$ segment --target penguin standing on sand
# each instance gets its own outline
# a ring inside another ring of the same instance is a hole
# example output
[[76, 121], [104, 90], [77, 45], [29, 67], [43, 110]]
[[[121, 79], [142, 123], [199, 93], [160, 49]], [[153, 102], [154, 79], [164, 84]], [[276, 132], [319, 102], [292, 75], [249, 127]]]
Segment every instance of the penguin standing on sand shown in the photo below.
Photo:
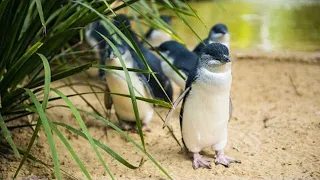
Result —
[[[148, 42], [154, 47], [159, 46], [161, 43], [172, 40], [172, 39], [171, 35], [167, 33], [160, 29], [158, 29], [150, 28], [145, 35], [145, 38], [146, 36]], [[172, 25], [172, 20], [170, 16], [166, 15], [161, 15], [160, 18], [166, 23], [170, 26]]]
[[[189, 73], [195, 66], [197, 62], [198, 58], [196, 54], [192, 52], [191, 52], [183, 45], [177, 42], [172, 40], [173, 41], [169, 41], [162, 43], [159, 47], [155, 47], [167, 60], [179, 70], [180, 74], [186, 78], [188, 77]], [[164, 73], [182, 89], [186, 88], [185, 87], [185, 80], [178, 74], [173, 70], [167, 62], [163, 60], [161, 63], [161, 66]]]
[[[120, 123], [121, 129], [128, 130], [133, 129], [136, 121], [132, 103], [130, 98], [117, 95], [109, 94], [107, 91], [105, 94], [105, 104], [107, 108], [111, 108], [113, 103], [115, 109], [116, 115]], [[106, 73], [106, 79], [108, 86], [108, 90], [112, 93], [126, 94], [130, 94], [124, 71], [112, 71]], [[133, 72], [129, 72], [133, 87], [134, 87], [135, 95], [146, 98], [153, 98], [152, 92], [145, 76], [140, 73]], [[140, 117], [142, 121], [144, 127], [146, 128], [151, 120], [154, 112], [153, 107], [150, 103], [143, 101], [137, 100], [137, 104], [139, 112]], [[122, 58], [125, 62], [127, 68], [138, 68], [137, 63], [126, 46], [117, 46], [117, 48], [120, 53]], [[114, 52], [110, 52], [110, 58], [106, 62], [107, 65], [112, 66], [116, 66], [121, 67], [120, 59], [116, 56]]]
[[224, 45], [229, 48], [230, 35], [229, 34], [227, 26], [224, 24], [219, 23], [219, 24], [214, 25], [211, 29], [209, 34], [208, 38], [207, 38], [203, 40], [203, 43], [201, 42], [197, 45], [193, 51], [195, 53], [199, 55], [200, 54], [202, 49], [207, 45], [215, 42], [218, 43], [220, 43]]
[[201, 150], [207, 147], [211, 147], [215, 152], [215, 163], [229, 167], [230, 163], [238, 163], [241, 162], [225, 155], [223, 150], [227, 143], [227, 127], [228, 121], [231, 115], [230, 92], [232, 80], [231, 67], [231, 61], [229, 57], [229, 52], [227, 47], [219, 43], [213, 43], [205, 46], [199, 57], [197, 65], [189, 75], [186, 84], [186, 88], [183, 94], [179, 97], [177, 101], [181, 101], [183, 98], [183, 102], [180, 113], [180, 122], [182, 133], [183, 142], [188, 150], [193, 153], [193, 164], [194, 169], [201, 167], [211, 168], [210, 161], [202, 157], [199, 153]]

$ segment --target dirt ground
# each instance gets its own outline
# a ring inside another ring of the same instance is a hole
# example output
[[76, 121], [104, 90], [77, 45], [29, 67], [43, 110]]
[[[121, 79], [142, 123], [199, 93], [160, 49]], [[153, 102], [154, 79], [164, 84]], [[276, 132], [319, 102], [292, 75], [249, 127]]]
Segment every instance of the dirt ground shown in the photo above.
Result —
[[[201, 169], [193, 170], [190, 160], [182, 152], [179, 146], [170, 134], [167, 129], [162, 129], [162, 120], [155, 114], [151, 126], [151, 132], [145, 132], [145, 138], [147, 150], [165, 169], [174, 179], [320, 179], [320, 53], [269, 53], [236, 51], [232, 53], [233, 61], [233, 82], [232, 86], [233, 116], [229, 124], [229, 141], [225, 150], [226, 154], [241, 160], [242, 164], [232, 164], [230, 168], [212, 164], [212, 169]], [[89, 127], [91, 135], [114, 150], [134, 165], [138, 165], [142, 157], [146, 161], [138, 170], [130, 170], [112, 158], [106, 152], [100, 151], [116, 179], [168, 179], [165, 175], [144, 155], [115, 131], [108, 128], [103, 124], [83, 114], [84, 119]], [[85, 163], [90, 173], [94, 179], [110, 179], [87, 141], [61, 128], [80, 157]], [[64, 146], [56, 139], [58, 152], [62, 170], [66, 172], [64, 177], [84, 179], [84, 176]], [[31, 179], [46, 178], [52, 178], [53, 172], [48, 168], [38, 163], [27, 161], [20, 172], [19, 177], [27, 177]], [[11, 178], [20, 162], [16, 159], [2, 148], [0, 152], [0, 178]], [[46, 163], [51, 164], [50, 153], [44, 132], [42, 131], [31, 153]], [[54, 121], [63, 122], [79, 127], [69, 110], [62, 108], [53, 108], [48, 111], [49, 118]], [[15, 142], [21, 147], [25, 147], [32, 132], [29, 128], [13, 130]], [[177, 110], [175, 117], [170, 121], [177, 139], [181, 139]], [[70, 98], [78, 108], [91, 110], [80, 97]], [[102, 112], [103, 110], [94, 95], [85, 95], [86, 99]], [[213, 160], [214, 154], [209, 148], [202, 153]], [[76, 90], [80, 92], [87, 92], [91, 90], [87, 87], [75, 86]], [[83, 76], [77, 76], [73, 78], [73, 82], [83, 82]], [[130, 136], [139, 142], [139, 135], [129, 131]], [[61, 88], [65, 94], [74, 94], [72, 90], [68, 88]], [[157, 108], [163, 118], [168, 110]], [[60, 100], [49, 105], [64, 104]], [[99, 94], [99, 99], [103, 102], [103, 94]], [[55, 82], [55, 87], [63, 84], [60, 82]]]

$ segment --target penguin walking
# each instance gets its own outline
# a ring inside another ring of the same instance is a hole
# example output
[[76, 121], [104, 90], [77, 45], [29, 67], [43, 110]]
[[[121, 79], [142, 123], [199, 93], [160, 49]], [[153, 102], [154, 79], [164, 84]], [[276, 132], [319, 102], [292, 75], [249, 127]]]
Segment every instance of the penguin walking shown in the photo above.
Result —
[[[174, 65], [185, 78], [187, 78], [190, 72], [195, 66], [196, 65], [198, 60], [198, 56], [194, 53], [189, 51], [185, 46], [178, 42], [171, 40], [173, 41], [169, 41], [162, 43], [159, 47], [155, 47], [170, 63]], [[163, 60], [161, 63], [161, 66], [164, 73], [174, 82], [182, 89], [186, 88], [185, 87], [185, 80], [178, 74], [173, 70], [167, 62]]]
[[[128, 130], [133, 129], [136, 121], [132, 103], [130, 98], [125, 97], [117, 95], [109, 94], [107, 91], [105, 94], [105, 104], [107, 108], [111, 108], [113, 103], [115, 109], [116, 115], [120, 123], [121, 129]], [[124, 71], [113, 71], [111, 72], [107, 72], [106, 76], [106, 80], [108, 85], [108, 89], [111, 93], [130, 94], [128, 86], [126, 80]], [[136, 96], [147, 98], [153, 98], [152, 92], [145, 76], [140, 73], [133, 72], [129, 72], [130, 77], [133, 85]], [[153, 107], [150, 103], [143, 101], [138, 100], [137, 103], [139, 114], [142, 121], [144, 127], [146, 128], [151, 120], [154, 112]], [[118, 45], [117, 48], [120, 53], [122, 58], [125, 62], [127, 68], [138, 68], [137, 63], [126, 46], [122, 46]], [[106, 62], [107, 65], [113, 66], [117, 66], [121, 67], [120, 59], [116, 56], [114, 52], [110, 52], [110, 58]]]
[[200, 54], [202, 49], [207, 45], [215, 42], [218, 43], [220, 43], [224, 45], [229, 48], [230, 35], [229, 34], [227, 26], [224, 24], [222, 24], [221, 23], [214, 25], [211, 29], [208, 38], [204, 39], [202, 44], [202, 42], [201, 42], [197, 45], [193, 51], [195, 53], [198, 55]]
[[193, 161], [192, 165], [194, 169], [201, 167], [211, 168], [210, 161], [204, 158], [198, 153], [203, 149], [210, 146], [215, 152], [215, 163], [229, 167], [230, 163], [239, 163], [241, 162], [225, 155], [223, 150], [227, 143], [227, 127], [228, 121], [231, 115], [231, 107], [230, 92], [232, 80], [231, 67], [231, 61], [229, 57], [229, 52], [227, 47], [219, 43], [213, 43], [205, 46], [200, 55], [198, 63], [188, 76], [185, 92], [178, 99], [180, 102], [183, 98], [183, 101], [180, 113], [180, 122], [182, 133], [183, 142], [188, 150], [193, 153]]
[[[167, 33], [160, 29], [158, 29], [150, 28], [145, 35], [145, 36], [147, 39], [147, 40], [152, 46], [153, 47], [159, 46], [161, 43], [172, 40], [172, 39], [171, 35]], [[172, 21], [171, 16], [165, 15], [161, 15], [160, 18], [166, 23], [170, 26], [172, 25]]]

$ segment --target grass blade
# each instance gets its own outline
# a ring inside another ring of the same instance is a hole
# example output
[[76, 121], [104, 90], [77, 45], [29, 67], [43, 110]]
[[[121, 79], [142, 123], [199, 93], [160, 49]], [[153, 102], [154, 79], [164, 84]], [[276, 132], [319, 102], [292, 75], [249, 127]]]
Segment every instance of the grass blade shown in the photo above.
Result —
[[[110, 155], [115, 159], [127, 167], [131, 169], [135, 169], [139, 168], [139, 166], [135, 166], [131, 164], [125, 160], [119, 155], [111, 149], [97, 140], [93, 139], [97, 146], [98, 146]], [[87, 138], [84, 133], [66, 124], [62, 123], [55, 123], [55, 124], [63, 127], [84, 138], [87, 139]]]
[[135, 95], [134, 90], [131, 79], [129, 75], [129, 73], [126, 67], [125, 61], [123, 60], [121, 55], [120, 53], [113, 43], [106, 37], [100, 33], [98, 32], [107, 42], [111, 47], [112, 48], [116, 55], [120, 60], [121, 65], [123, 68], [128, 86], [129, 91], [133, 107], [136, 120], [136, 123], [142, 144], [145, 151], [146, 151], [145, 146], [144, 138], [142, 128], [142, 122], [140, 118]]
[[13, 150], [15, 157], [21, 158], [20, 157], [20, 155], [16, 146], [11, 136], [11, 134], [8, 129], [0, 112], [0, 124], [1, 130], [6, 140], [10, 146]]
[[44, 66], [45, 77], [45, 81], [44, 96], [42, 104], [43, 109], [45, 112], [48, 102], [50, 90], [51, 78], [51, 72], [49, 63], [47, 59], [43, 55], [38, 53], [38, 54], [42, 61]]
[[189, 28], [197, 37], [202, 43], [202, 39], [201, 38], [195, 31], [183, 16], [179, 14], [180, 13], [176, 10], [177, 8], [175, 6], [170, 3], [170, 1], [166, 0], [163, 1], [168, 4], [168, 6], [172, 8], [172, 9], [177, 15]]
[[45, 131], [50, 148], [51, 153], [54, 164], [55, 174], [57, 179], [61, 180], [62, 179], [60, 170], [58, 158], [56, 149], [55, 145], [51, 131], [50, 124], [49, 126], [49, 121], [40, 103], [35, 95], [29, 89], [25, 89], [25, 90], [30, 97], [34, 104], [40, 117], [42, 123]]
[[40, 19], [42, 24], [43, 30], [44, 35], [46, 35], [46, 28], [44, 16], [42, 7], [41, 2], [41, 0], [35, 0], [36, 2], [37, 7]]
[[[61, 71], [62, 72], [57, 72], [53, 74], [51, 78], [51, 82], [62, 79], [69, 76], [82, 72], [85, 70], [89, 69], [92, 65], [93, 64], [90, 63], [86, 64], [76, 67]], [[25, 87], [27, 88], [33, 88], [42, 85], [44, 81], [44, 77], [40, 77], [31, 82]]]
[[23, 157], [13, 177], [13, 179], [15, 179], [19, 173], [25, 161], [26, 160], [33, 145], [37, 136], [39, 130], [41, 126], [41, 121], [39, 121], [39, 118], [36, 125], [36, 128], [35, 128], [31, 138], [28, 144], [28, 146], [26, 150], [23, 154]]
[[55, 124], [50, 121], [50, 125], [53, 130], [58, 136], [68, 150], [69, 152], [72, 156], [82, 171], [87, 178], [88, 179], [92, 179], [89, 173], [83, 163], [78, 156], [72, 147], [68, 142], [61, 132], [58, 129]]
[[16, 81], [21, 81], [21, 79], [16, 79], [15, 81], [15, 75], [23, 66], [28, 59], [44, 44], [40, 42], [38, 42], [28, 49], [19, 60], [17, 60], [5, 75], [3, 79], [1, 80], [0, 85], [1, 83], [0, 90], [0, 94], [4, 94], [3, 91], [7, 89], [4, 88], [12, 87], [16, 87], [12, 85], [19, 83]]
[[142, 147], [138, 144], [124, 132], [119, 128], [115, 125], [109, 121], [100, 116], [96, 115], [97, 114], [91, 113], [83, 110], [77, 109], [81, 112], [88, 115], [93, 117], [102, 122], [113, 128], [115, 130], [122, 136], [125, 138], [134, 145], [150, 159], [159, 169], [161, 171], [170, 179], [173, 179], [162, 167], [152, 156], [152, 155], [145, 151], [143, 147]]
[[207, 26], [205, 24], [198, 15], [195, 11], [190, 5], [187, 1], [188, 0], [184, 0], [184, 1], [191, 10], [193, 13], [202, 24], [207, 30], [208, 30]]
[[[152, 104], [159, 105], [163, 107], [170, 108], [172, 107], [170, 103], [160, 100], [156, 99], [145, 98], [143, 97], [136, 96], [136, 99], [139, 100], [147, 102]], [[116, 93], [106, 92], [104, 92], [109, 94], [116, 95], [126, 97], [131, 98], [131, 96], [126, 94]]]
[[[95, 64], [93, 65], [92, 66], [92, 67], [102, 69], [106, 71], [111, 70], [122, 70], [122, 71], [124, 70], [123, 67], [115, 66], [108, 66]], [[151, 72], [147, 70], [138, 69], [134, 68], [127, 68], [128, 71], [132, 72], [143, 73], [150, 74]]]
[[115, 179], [114, 178], [109, 169], [104, 161], [93, 140], [93, 139], [90, 134], [88, 129], [85, 124], [77, 109], [76, 108], [68, 98], [60, 91], [56, 89], [52, 89], [55, 93], [61, 97], [67, 104], [73, 113], [76, 118], [76, 119], [84, 133], [88, 139], [93, 149], [98, 157], [104, 168], [107, 172], [110, 175], [111, 179]]

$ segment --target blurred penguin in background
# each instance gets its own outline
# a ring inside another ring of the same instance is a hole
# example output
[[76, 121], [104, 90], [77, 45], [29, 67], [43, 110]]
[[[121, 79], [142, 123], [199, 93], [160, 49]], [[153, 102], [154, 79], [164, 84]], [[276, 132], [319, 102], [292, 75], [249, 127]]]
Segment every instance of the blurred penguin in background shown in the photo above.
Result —
[[[153, 47], [158, 46], [162, 43], [168, 41], [172, 40], [172, 39], [171, 35], [160, 29], [158, 29], [150, 28], [145, 35], [145, 36], [147, 39], [147, 40]], [[161, 15], [160, 18], [166, 23], [170, 26], [172, 25], [172, 17], [167, 15]]]
[[[110, 36], [108, 31], [107, 30], [101, 22], [102, 21], [97, 20], [88, 25], [85, 29], [85, 38], [90, 47], [93, 47], [95, 51], [98, 56], [99, 60], [99, 62], [101, 65], [105, 65], [105, 58], [109, 56], [108, 51], [108, 50], [110, 47], [109, 45], [99, 33], [103, 34], [104, 36], [108, 37]], [[99, 69], [99, 77], [104, 80], [105, 72], [104, 70]]]
[[[158, 99], [163, 100], [167, 102], [172, 102], [173, 96], [173, 89], [170, 81], [168, 77], [164, 74], [160, 64], [161, 62], [159, 58], [148, 49], [144, 46], [142, 42], [139, 42], [138, 38], [136, 34], [131, 28], [131, 24], [129, 19], [126, 15], [122, 14], [118, 14], [114, 19], [115, 26], [122, 30], [125, 26], [133, 40], [137, 45], [149, 66], [154, 73], [155, 71], [155, 75], [161, 85], [165, 91], [164, 93], [162, 89], [156, 80], [152, 75], [144, 73], [143, 75], [149, 80], [149, 84], [153, 92], [155, 98]], [[122, 39], [122, 44], [128, 48], [131, 52], [132, 56], [135, 60], [137, 64], [140, 69], [146, 70], [147, 68], [143, 61], [134, 50], [130, 47], [128, 43]]]
[[193, 51], [195, 53], [199, 56], [201, 52], [204, 47], [209, 44], [216, 42], [216, 43], [220, 43], [224, 45], [229, 49], [230, 37], [228, 29], [226, 25], [221, 23], [220, 23], [213, 26], [210, 31], [208, 38], [205, 39], [197, 45]]
[[[179, 70], [180, 74], [186, 79], [188, 76], [190, 72], [195, 66], [197, 62], [198, 56], [194, 53], [190, 51], [182, 44], [178, 42], [171, 40], [173, 41], [168, 41], [163, 43], [159, 46], [154, 48], [156, 49], [175, 67]], [[183, 90], [185, 87], [185, 81], [164, 59], [161, 63], [161, 65], [163, 72]]]
[[[106, 79], [108, 87], [105, 94], [105, 104], [106, 108], [111, 108], [107, 110], [110, 111], [113, 103], [116, 115], [119, 121], [121, 129], [128, 130], [134, 129], [136, 120], [131, 99], [130, 98], [117, 95], [110, 94], [108, 93], [130, 94], [124, 71], [111, 71], [106, 73]], [[151, 89], [146, 78], [143, 74], [135, 72], [129, 71], [129, 75], [133, 85], [134, 89], [135, 95], [139, 97], [149, 98], [153, 98], [153, 94]], [[148, 129], [148, 125], [152, 118], [154, 112], [152, 104], [144, 101], [137, 100], [137, 105], [140, 117], [144, 127], [144, 129]], [[117, 45], [117, 48], [122, 58], [125, 62], [127, 68], [138, 68], [137, 62], [135, 60], [132, 56], [130, 51], [127, 46], [121, 45]], [[115, 52], [111, 50], [109, 59], [107, 57], [106, 65], [112, 66], [116, 66], [121, 67], [120, 58], [116, 56]]]

